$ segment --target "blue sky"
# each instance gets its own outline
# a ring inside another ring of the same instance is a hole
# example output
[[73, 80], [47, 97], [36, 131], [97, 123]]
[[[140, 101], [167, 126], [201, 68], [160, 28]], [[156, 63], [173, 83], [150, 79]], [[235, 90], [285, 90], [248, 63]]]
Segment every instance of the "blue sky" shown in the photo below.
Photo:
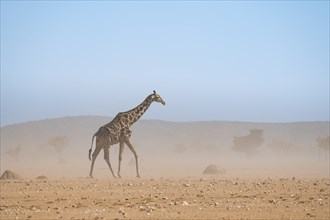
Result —
[[1, 125], [66, 116], [93, 115], [114, 116], [117, 112], [129, 110], [137, 105], [155, 89], [166, 102], [166, 107], [154, 103], [143, 118], [176, 121], [222, 120], [233, 121], [280, 122], [329, 120], [329, 1], [168, 1], [155, 2], [147, 1], [98, 1], [94, 2], [82, 1], [1, 1]]

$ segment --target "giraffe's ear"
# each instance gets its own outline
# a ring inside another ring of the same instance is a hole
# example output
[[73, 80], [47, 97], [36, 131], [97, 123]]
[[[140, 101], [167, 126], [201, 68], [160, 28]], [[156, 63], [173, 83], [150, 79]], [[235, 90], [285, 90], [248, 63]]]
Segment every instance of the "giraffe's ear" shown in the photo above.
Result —
[[153, 94], [156, 95], [156, 91], [154, 90], [153, 89]]

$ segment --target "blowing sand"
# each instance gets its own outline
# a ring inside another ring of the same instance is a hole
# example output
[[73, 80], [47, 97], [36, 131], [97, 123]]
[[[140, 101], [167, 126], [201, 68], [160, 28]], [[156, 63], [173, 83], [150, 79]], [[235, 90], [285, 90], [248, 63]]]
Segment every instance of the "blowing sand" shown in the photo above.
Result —
[[[101, 152], [96, 160], [93, 175], [96, 179], [88, 179], [91, 162], [87, 159], [93, 132], [108, 119], [88, 117], [78, 117], [34, 122], [1, 128], [1, 138], [0, 173], [11, 170], [1, 182], [0, 219], [181, 219], [330, 219], [330, 185], [329, 150], [321, 149], [315, 141], [319, 137], [326, 137], [329, 133], [329, 122], [279, 124], [270, 124], [217, 122], [175, 123], [155, 121], [144, 121], [134, 127], [134, 136], [132, 141], [139, 157], [139, 169], [142, 179], [136, 179], [134, 156], [131, 151], [125, 146], [121, 169], [122, 179], [113, 179]], [[115, 145], [110, 147], [110, 159], [113, 169], [117, 174], [119, 146]], [[216, 175], [202, 175], [203, 171], [212, 164]], [[52, 141], [57, 138], [67, 140], [59, 149]], [[19, 175], [22, 179], [7, 179], [14, 176]], [[264, 131], [256, 133], [255, 128]]]

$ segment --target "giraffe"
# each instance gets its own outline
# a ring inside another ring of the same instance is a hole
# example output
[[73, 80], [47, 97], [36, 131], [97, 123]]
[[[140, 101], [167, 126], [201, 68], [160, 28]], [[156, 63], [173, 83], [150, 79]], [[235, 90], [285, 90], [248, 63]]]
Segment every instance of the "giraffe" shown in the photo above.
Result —
[[[154, 90], [152, 94], [147, 97], [141, 104], [134, 108], [128, 111], [118, 113], [112, 121], [100, 127], [98, 131], [93, 135], [91, 148], [89, 150], [89, 160], [92, 160], [89, 176], [93, 178], [92, 174], [95, 161], [98, 155], [103, 148], [104, 152], [104, 158], [114, 178], [117, 178], [114, 173], [109, 159], [109, 150], [110, 146], [119, 143], [119, 160], [117, 176], [121, 179], [120, 173], [122, 156], [125, 143], [127, 145], [134, 155], [136, 164], [136, 174], [139, 179], [140, 177], [138, 167], [138, 156], [133, 146], [130, 141], [130, 139], [132, 132], [129, 128], [137, 121], [138, 121], [147, 110], [154, 101], [165, 105], [165, 103], [158, 93]], [[91, 159], [91, 155], [93, 143], [95, 136], [96, 138], [96, 146]]]

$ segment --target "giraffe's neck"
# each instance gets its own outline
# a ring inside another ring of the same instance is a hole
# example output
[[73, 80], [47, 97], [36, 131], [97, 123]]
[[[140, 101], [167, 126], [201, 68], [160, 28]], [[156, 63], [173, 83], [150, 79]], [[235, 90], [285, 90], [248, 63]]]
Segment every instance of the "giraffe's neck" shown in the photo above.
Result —
[[130, 117], [129, 118], [131, 119], [129, 124], [131, 125], [140, 119], [142, 116], [147, 110], [150, 106], [153, 101], [152, 95], [149, 95], [141, 104], [131, 110], [127, 112]]

